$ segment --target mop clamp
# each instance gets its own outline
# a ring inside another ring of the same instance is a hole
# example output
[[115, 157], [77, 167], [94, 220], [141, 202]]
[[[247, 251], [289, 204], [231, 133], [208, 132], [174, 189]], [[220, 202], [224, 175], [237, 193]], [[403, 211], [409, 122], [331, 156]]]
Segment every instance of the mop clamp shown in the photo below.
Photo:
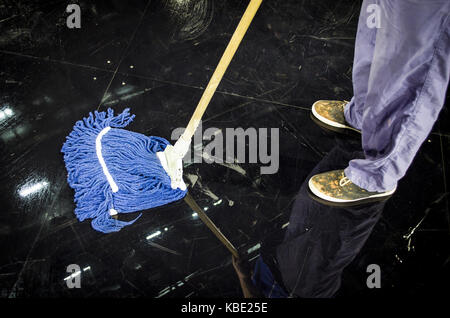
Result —
[[155, 153], [160, 161], [162, 166], [171, 179], [171, 188], [174, 189], [186, 190], [186, 185], [183, 179], [183, 164], [182, 160], [188, 151], [190, 146], [191, 140], [187, 141], [182, 135], [177, 141], [174, 146], [170, 145], [167, 145], [164, 151]]

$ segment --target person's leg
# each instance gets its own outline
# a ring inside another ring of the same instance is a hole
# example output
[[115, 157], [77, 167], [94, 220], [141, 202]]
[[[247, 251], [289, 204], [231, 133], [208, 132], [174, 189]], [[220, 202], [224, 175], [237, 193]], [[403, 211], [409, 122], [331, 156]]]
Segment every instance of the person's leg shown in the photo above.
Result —
[[344, 113], [346, 121], [353, 127], [361, 131], [362, 122], [362, 118], [367, 91], [372, 60], [374, 52], [377, 28], [368, 26], [368, 20], [373, 13], [370, 9], [371, 5], [377, 4], [380, 0], [364, 0], [361, 8], [358, 25], [355, 43], [354, 57], [352, 75], [353, 91], [354, 95], [349, 103], [344, 107]]
[[429, 134], [443, 105], [450, 74], [450, 0], [440, 0], [418, 1], [414, 0], [381, 0], [380, 4], [381, 12], [381, 28], [377, 30], [376, 42], [362, 118], [362, 144], [366, 158], [351, 160], [344, 174], [356, 185], [366, 190], [381, 192], [394, 189], [398, 180], [404, 176], [420, 146]]
[[360, 133], [362, 123], [362, 119], [369, 79], [370, 71], [375, 44], [377, 29], [368, 25], [368, 21], [372, 22], [371, 18], [373, 14], [371, 6], [375, 5], [380, 0], [364, 0], [361, 7], [356, 37], [354, 55], [352, 76], [353, 90], [354, 95], [350, 101], [326, 100], [318, 100], [312, 106], [312, 119], [320, 126], [334, 131], [343, 132], [349, 129]]
[[[381, 202], [350, 207], [330, 207], [310, 199], [307, 180], [302, 185], [292, 207], [288, 226], [282, 243], [278, 244], [276, 251], [276, 262], [283, 284], [292, 297], [321, 298], [334, 297], [340, 286], [344, 269], [352, 262], [364, 245], [381, 215], [386, 202]], [[351, 158], [361, 157], [362, 153], [355, 151], [359, 146], [344, 144], [345, 148], [336, 147], [325, 156], [309, 175], [310, 178], [320, 172], [333, 170], [347, 164]]]

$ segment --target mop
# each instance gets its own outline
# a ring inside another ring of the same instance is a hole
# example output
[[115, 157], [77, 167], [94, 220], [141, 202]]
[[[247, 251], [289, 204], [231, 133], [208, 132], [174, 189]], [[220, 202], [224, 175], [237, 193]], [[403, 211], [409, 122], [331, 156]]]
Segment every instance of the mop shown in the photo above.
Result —
[[111, 108], [104, 112], [95, 111], [76, 123], [72, 131], [67, 138], [61, 150], [64, 154], [64, 159], [68, 175], [68, 183], [75, 190], [74, 200], [76, 204], [75, 213], [79, 221], [92, 219], [91, 224], [94, 229], [104, 233], [117, 232], [122, 228], [135, 222], [141, 215], [130, 221], [117, 220], [118, 213], [131, 213], [164, 205], [181, 199], [186, 196], [187, 190], [183, 178], [183, 158], [189, 149], [191, 140], [212, 97], [261, 3], [263, 0], [251, 0], [235, 31], [192, 116], [184, 132], [173, 147], [165, 138], [145, 135], [123, 129], [135, 118], [128, 108], [118, 115]]

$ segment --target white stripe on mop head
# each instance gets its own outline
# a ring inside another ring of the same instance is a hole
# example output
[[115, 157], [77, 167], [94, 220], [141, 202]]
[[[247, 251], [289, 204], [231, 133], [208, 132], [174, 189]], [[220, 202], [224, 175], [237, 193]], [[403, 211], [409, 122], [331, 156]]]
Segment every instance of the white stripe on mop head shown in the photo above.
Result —
[[96, 153], [101, 166], [109, 184], [111, 188], [114, 193], [118, 191], [119, 190], [117, 185], [109, 172], [103, 157], [102, 154], [101, 138], [112, 128], [110, 127], [105, 127], [98, 135], [96, 138]]

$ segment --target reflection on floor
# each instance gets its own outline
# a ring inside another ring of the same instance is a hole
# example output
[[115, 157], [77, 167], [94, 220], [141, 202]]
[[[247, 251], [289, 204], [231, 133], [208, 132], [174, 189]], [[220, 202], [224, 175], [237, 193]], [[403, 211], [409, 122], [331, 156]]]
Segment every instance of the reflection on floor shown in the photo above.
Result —
[[[56, 296], [171, 297], [230, 297], [242, 295], [234, 274], [229, 253], [183, 201], [144, 212], [139, 221], [117, 233], [105, 235], [94, 231], [88, 221], [79, 223], [74, 216], [73, 191], [69, 188], [60, 148], [75, 122], [91, 111], [130, 107], [137, 116], [128, 129], [169, 139], [175, 128], [185, 126], [246, 6], [245, 1], [174, 1], [81, 1], [81, 29], [66, 28], [66, 2], [46, 1], [33, 3], [9, 2], [0, 9], [1, 106], [0, 119], [1, 184], [0, 245], [0, 297]], [[261, 241], [273, 234], [283, 234], [287, 227], [293, 202], [308, 174], [334, 147], [359, 149], [359, 139], [327, 132], [316, 126], [309, 118], [310, 105], [317, 99], [349, 99], [352, 95], [351, 76], [354, 41], [360, 3], [353, 1], [278, 1], [264, 1], [204, 117], [203, 128], [279, 128], [280, 166], [277, 174], [261, 175], [259, 163], [212, 164], [186, 163], [185, 172], [191, 195], [235, 246], [252, 261], [257, 257]], [[449, 204], [446, 174], [449, 170], [450, 138], [448, 109], [444, 107], [439, 120], [395, 194], [386, 204], [379, 220], [361, 251], [345, 270], [337, 297], [357, 296], [426, 295], [440, 287], [449, 271], [448, 237], [449, 233]], [[379, 264], [382, 271], [382, 288], [377, 290], [366, 288], [368, 264]], [[70, 274], [66, 270], [70, 264], [80, 265], [81, 289], [68, 289], [66, 282]]]

